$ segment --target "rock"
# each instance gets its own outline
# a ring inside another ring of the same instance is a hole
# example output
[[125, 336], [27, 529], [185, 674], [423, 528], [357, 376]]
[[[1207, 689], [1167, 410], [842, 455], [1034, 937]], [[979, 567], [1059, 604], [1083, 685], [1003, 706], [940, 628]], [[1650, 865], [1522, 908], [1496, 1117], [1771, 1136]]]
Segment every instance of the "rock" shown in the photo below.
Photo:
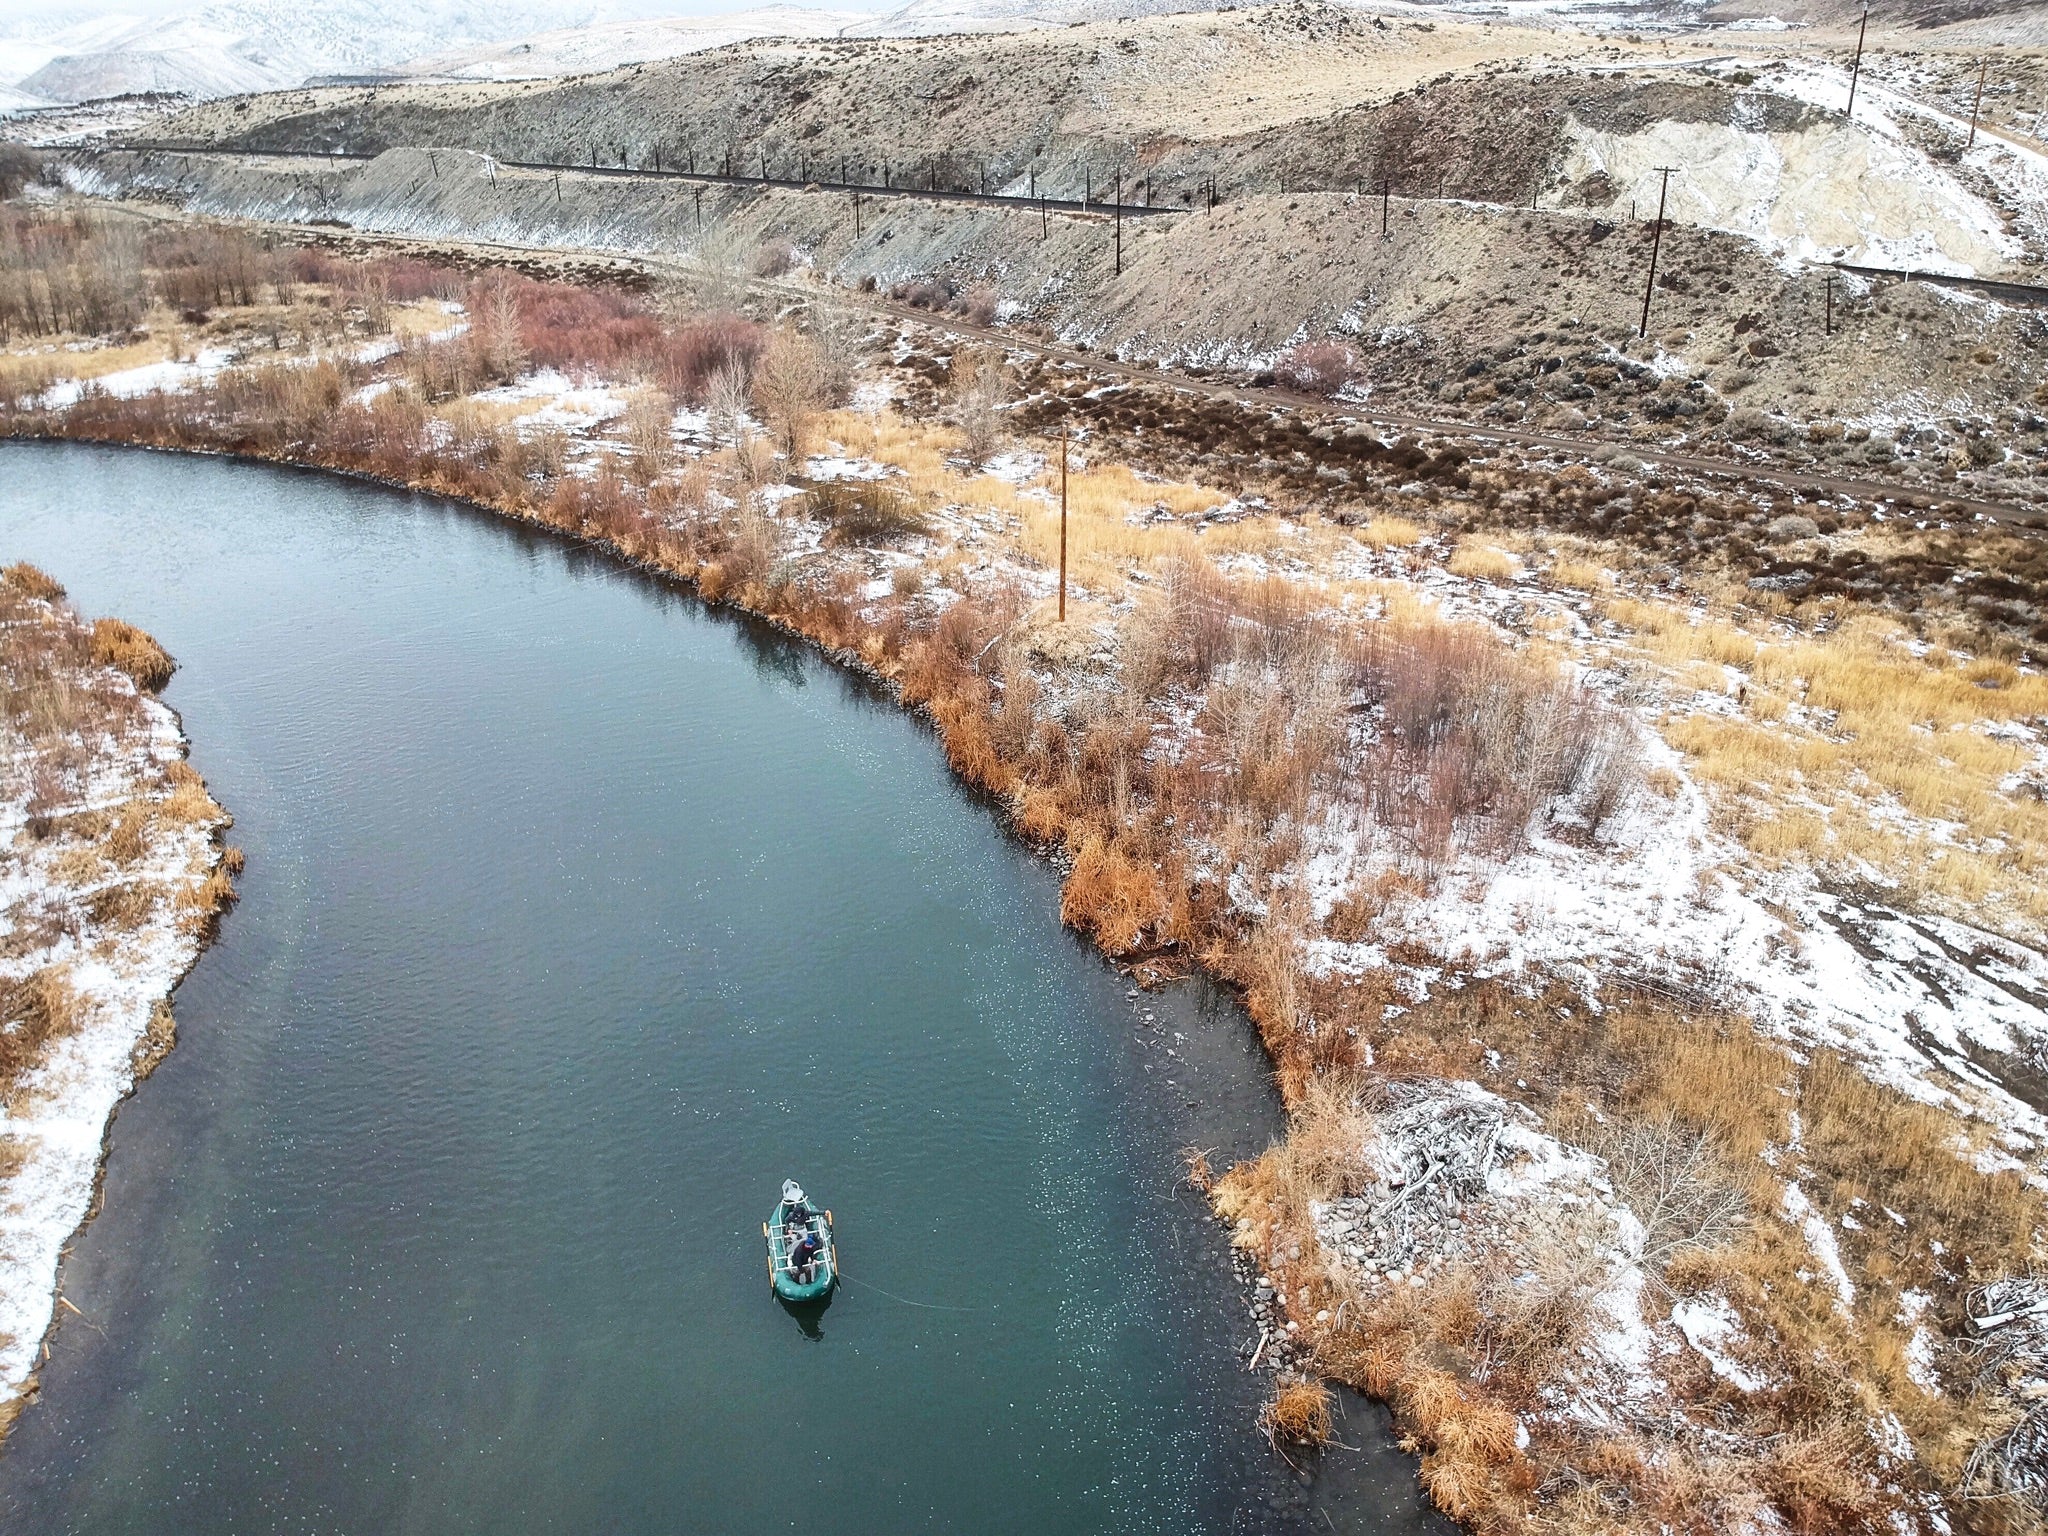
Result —
[[1781, 515], [1769, 523], [1765, 530], [1765, 538], [1772, 543], [1785, 543], [1820, 537], [1820, 530], [1814, 519], [1798, 514]]

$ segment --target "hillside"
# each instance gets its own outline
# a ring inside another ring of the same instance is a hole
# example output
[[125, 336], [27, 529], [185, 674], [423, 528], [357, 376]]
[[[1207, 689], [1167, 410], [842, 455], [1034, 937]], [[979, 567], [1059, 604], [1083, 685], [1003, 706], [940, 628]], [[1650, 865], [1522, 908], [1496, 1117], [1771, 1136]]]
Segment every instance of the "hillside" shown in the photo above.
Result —
[[424, 86], [296, 92], [195, 108], [164, 125], [170, 142], [282, 150], [464, 146], [523, 162], [732, 166], [880, 180], [1076, 195], [1119, 174], [1158, 200], [1188, 202], [1213, 179], [1222, 196], [1388, 187], [1398, 195], [1568, 209], [1615, 220], [1648, 216], [1661, 192], [1659, 167], [1676, 166], [1668, 207], [1675, 220], [1746, 237], [1782, 261], [1824, 259], [1970, 275], [2020, 274], [2048, 257], [2048, 157], [2022, 137], [1968, 137], [1948, 91], [1923, 101], [1894, 48], [1884, 77], [1874, 64], [1847, 119], [1848, 74], [1836, 61], [1753, 40], [1731, 57], [1726, 38], [1632, 42], [1513, 26], [1389, 19], [1324, 4], [1291, 4], [1234, 12], [921, 40], [756, 42], [580, 79], [452, 90]]

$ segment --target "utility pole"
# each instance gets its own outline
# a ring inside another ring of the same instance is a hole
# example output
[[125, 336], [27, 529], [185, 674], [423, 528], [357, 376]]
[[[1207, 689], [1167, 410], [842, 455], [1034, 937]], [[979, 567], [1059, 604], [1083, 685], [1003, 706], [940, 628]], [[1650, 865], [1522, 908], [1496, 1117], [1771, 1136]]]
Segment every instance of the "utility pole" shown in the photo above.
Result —
[[1988, 66], [1988, 55], [1980, 59], [1980, 71], [1974, 98], [1968, 139], [1966, 149], [1973, 147], [1978, 125], [1982, 98]]
[[561, 206], [561, 197], [559, 172], [555, 172], [553, 178], [555, 195], [558, 208]]
[[857, 241], [861, 236], [860, 199], [857, 189], [852, 195], [852, 200], [856, 237]]
[[1838, 275], [1831, 270], [1825, 276], [1825, 305], [1824, 334], [1832, 336], [1833, 296]]
[[1035, 176], [1035, 164], [1029, 168], [1029, 190], [1028, 195], [1035, 199], [1038, 195], [1036, 191]]
[[657, 175], [662, 174], [661, 156], [659, 144], [657, 143], [654, 148], [654, 157], [655, 171]]
[[1657, 219], [1653, 226], [1653, 240], [1639, 332], [1639, 337], [1646, 338], [1651, 298], [1654, 288], [1657, 260], [1665, 211], [1669, 177], [1677, 168], [1657, 168], [1662, 178]]
[[1082, 205], [1084, 212], [1092, 197], [1092, 168], [1084, 163], [1084, 195], [1082, 201]]
[[1115, 174], [1113, 221], [1115, 233], [1115, 275], [1121, 275], [1121, 175], [1119, 166]]
[[1063, 421], [1061, 443], [1061, 516], [1059, 549], [1058, 620], [1064, 622], [1066, 609], [1068, 530], [1068, 494], [1069, 426]]
[[1860, 72], [1860, 62], [1863, 51], [1869, 13], [1868, 0], [1866, 0], [1860, 23], [1855, 55], [1852, 65], [1852, 76], [1845, 117], [1853, 117], [1853, 109]]
[[1389, 222], [1390, 208], [1390, 176], [1383, 176], [1382, 201], [1382, 237], [1387, 238], [1390, 234]]
[[703, 223], [701, 207], [703, 192], [702, 186], [693, 188], [695, 208], [696, 229], [701, 238], [703, 230]]
[[1038, 198], [1041, 215], [1042, 240], [1049, 240], [1049, 218], [1047, 213], [1046, 200], [1042, 194]]

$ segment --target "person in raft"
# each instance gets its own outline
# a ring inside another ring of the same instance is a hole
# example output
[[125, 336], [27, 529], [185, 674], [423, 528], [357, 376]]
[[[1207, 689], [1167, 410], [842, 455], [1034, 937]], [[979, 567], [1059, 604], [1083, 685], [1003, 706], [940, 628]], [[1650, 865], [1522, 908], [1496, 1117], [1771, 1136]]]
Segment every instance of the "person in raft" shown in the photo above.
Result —
[[789, 1250], [790, 1270], [797, 1283], [806, 1285], [812, 1282], [815, 1264], [821, 1245], [815, 1232], [807, 1227]]
[[786, 1180], [782, 1189], [785, 1235], [788, 1246], [788, 1264], [792, 1277], [800, 1284], [810, 1284], [816, 1257], [822, 1246], [815, 1232], [815, 1216], [800, 1186], [794, 1180]]

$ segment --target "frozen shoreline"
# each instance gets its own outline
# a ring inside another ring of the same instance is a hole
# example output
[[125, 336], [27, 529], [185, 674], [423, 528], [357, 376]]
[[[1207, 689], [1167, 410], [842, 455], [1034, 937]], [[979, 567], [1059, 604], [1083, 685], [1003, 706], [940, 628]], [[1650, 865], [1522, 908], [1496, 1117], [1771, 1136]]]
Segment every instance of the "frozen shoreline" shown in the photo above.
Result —
[[[102, 862], [85, 872], [75, 839], [30, 837], [28, 791], [12, 782], [0, 804], [0, 843], [13, 855], [0, 865], [0, 905], [9, 938], [20, 935], [28, 906], [63, 903], [76, 918], [47, 942], [30, 944], [0, 963], [0, 979], [17, 982], [53, 967], [68, 979], [77, 1026], [56, 1036], [0, 1109], [0, 1141], [13, 1165], [0, 1181], [0, 1427], [10, 1423], [36, 1391], [35, 1373], [57, 1310], [62, 1254], [91, 1210], [112, 1114], [169, 1045], [167, 999], [208, 943], [212, 915], [206, 889], [227, 856], [218, 836], [230, 820], [216, 803], [197, 819], [150, 814], [140, 856], [115, 868]], [[187, 743], [175, 711], [140, 692], [141, 725], [92, 758], [85, 791], [65, 813], [103, 811], [140, 801], [159, 807], [174, 795], [195, 793], [196, 777], [184, 766]], [[161, 893], [138, 922], [94, 916], [91, 898], [113, 885], [157, 886]], [[17, 734], [7, 744], [15, 766], [34, 749]]]

